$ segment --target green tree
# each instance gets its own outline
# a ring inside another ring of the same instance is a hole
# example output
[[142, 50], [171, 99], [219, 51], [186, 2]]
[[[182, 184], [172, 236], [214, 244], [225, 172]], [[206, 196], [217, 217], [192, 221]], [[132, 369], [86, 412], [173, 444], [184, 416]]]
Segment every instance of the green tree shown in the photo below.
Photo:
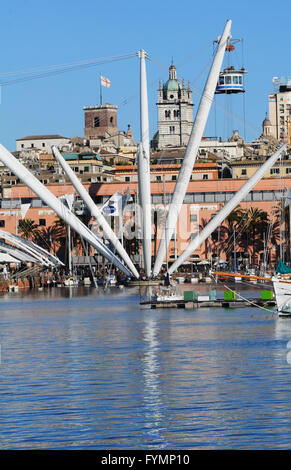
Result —
[[18, 226], [18, 231], [22, 237], [32, 241], [36, 241], [38, 238], [38, 225], [31, 219], [23, 219], [19, 221]]
[[247, 227], [249, 231], [250, 241], [252, 245], [252, 264], [255, 264], [256, 260], [256, 256], [263, 250], [264, 244], [263, 242], [264, 240], [263, 234], [267, 232], [269, 221], [267, 212], [257, 208], [250, 208], [247, 212], [248, 218], [247, 223]]

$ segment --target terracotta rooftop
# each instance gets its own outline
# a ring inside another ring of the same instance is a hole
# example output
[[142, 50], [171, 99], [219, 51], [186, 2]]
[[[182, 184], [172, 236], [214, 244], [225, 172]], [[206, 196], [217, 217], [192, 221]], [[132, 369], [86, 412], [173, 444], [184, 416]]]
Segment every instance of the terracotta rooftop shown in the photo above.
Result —
[[66, 139], [68, 138], [57, 134], [55, 135], [42, 135], [24, 136], [26, 137], [16, 139], [16, 141], [29, 140], [40, 140], [57, 139]]

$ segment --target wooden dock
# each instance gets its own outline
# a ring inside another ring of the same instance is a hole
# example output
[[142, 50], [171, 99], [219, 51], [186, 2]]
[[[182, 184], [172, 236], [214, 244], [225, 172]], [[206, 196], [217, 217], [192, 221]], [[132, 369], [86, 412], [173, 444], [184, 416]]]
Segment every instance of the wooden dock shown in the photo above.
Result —
[[275, 300], [264, 300], [260, 298], [253, 298], [248, 301], [244, 300], [236, 300], [226, 301], [222, 299], [213, 300], [205, 301], [187, 301], [183, 300], [167, 301], [150, 300], [146, 301], [141, 301], [140, 304], [143, 308], [153, 309], [162, 308], [174, 308], [194, 310], [195, 309], [209, 307], [235, 308], [248, 307], [254, 307], [258, 306], [265, 307], [272, 307], [276, 305]]

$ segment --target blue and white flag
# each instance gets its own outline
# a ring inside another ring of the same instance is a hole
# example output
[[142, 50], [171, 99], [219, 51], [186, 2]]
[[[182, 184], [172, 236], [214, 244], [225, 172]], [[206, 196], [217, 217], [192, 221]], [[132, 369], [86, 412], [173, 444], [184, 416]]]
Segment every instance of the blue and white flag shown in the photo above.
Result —
[[111, 216], [118, 216], [122, 214], [122, 199], [123, 199], [122, 195], [118, 192], [117, 192], [102, 206], [101, 211], [104, 215]]

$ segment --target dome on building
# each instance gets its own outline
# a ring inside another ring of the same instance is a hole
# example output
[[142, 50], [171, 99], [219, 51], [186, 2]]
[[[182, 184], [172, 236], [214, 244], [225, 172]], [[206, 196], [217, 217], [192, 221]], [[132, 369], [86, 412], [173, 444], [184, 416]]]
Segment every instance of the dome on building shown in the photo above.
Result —
[[271, 123], [268, 117], [267, 113], [266, 112], [266, 116], [262, 124], [264, 126], [262, 127], [271, 126]]
[[181, 85], [178, 79], [177, 78], [176, 68], [174, 64], [173, 65], [173, 61], [169, 68], [169, 78], [167, 82], [163, 85], [163, 90], [166, 91], [177, 91], [181, 90]]
[[177, 91], [181, 89], [181, 85], [179, 81], [180, 80], [174, 79], [170, 79], [164, 84], [163, 89], [165, 91]]

